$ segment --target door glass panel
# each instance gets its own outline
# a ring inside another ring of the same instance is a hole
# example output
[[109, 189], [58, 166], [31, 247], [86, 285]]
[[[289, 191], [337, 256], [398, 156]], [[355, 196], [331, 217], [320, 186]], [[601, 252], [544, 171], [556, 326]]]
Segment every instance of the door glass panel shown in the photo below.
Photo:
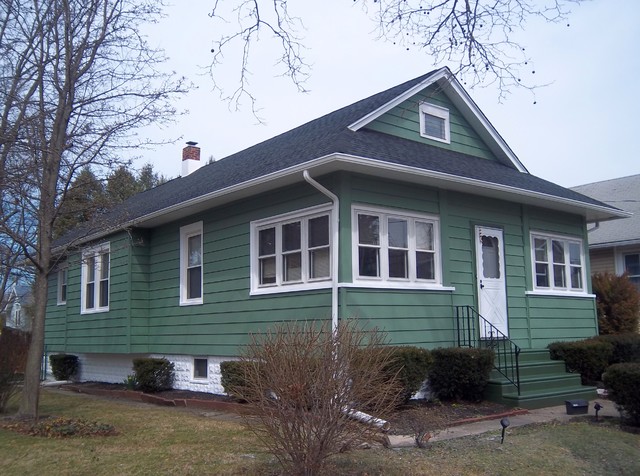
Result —
[[498, 237], [485, 236], [481, 235], [482, 253], [483, 277], [485, 278], [500, 279], [499, 245]]

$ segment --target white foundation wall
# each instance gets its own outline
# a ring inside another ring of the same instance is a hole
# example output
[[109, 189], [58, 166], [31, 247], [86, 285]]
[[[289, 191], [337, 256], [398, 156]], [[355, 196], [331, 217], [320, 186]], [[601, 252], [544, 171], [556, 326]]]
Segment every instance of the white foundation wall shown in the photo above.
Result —
[[176, 389], [219, 394], [225, 394], [221, 381], [220, 363], [224, 361], [237, 360], [231, 357], [207, 356], [196, 356], [195, 358], [202, 359], [206, 358], [208, 362], [207, 379], [194, 379], [194, 356], [180, 355], [170, 355], [152, 354], [151, 357], [158, 358], [165, 358], [174, 364], [174, 370], [175, 374], [174, 387]]
[[[220, 394], [225, 393], [221, 383], [220, 363], [229, 360], [237, 360], [231, 357], [207, 356], [195, 356], [199, 359], [207, 359], [208, 365], [207, 371], [208, 379], [194, 379], [194, 356], [183, 355], [147, 354], [78, 354], [80, 366], [79, 373], [73, 379], [82, 382], [90, 381], [110, 383], [123, 383], [129, 375], [133, 375], [133, 359], [141, 357], [165, 358], [174, 364], [174, 389]], [[47, 358], [47, 374], [51, 375], [50, 363]]]
[[78, 356], [80, 365], [79, 372], [75, 379], [82, 382], [90, 381], [112, 383], [123, 383], [127, 376], [133, 374], [133, 359], [140, 357], [144, 357], [144, 355], [123, 354], [80, 354], [73, 354]]

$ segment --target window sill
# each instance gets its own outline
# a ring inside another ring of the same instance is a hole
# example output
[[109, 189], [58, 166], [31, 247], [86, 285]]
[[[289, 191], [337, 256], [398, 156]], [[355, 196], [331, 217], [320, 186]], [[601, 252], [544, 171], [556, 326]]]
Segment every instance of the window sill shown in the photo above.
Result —
[[203, 300], [201, 299], [197, 300], [187, 301], [180, 301], [179, 305], [182, 306], [186, 306], [201, 305], [203, 304]]
[[596, 297], [595, 294], [591, 294], [584, 292], [571, 292], [567, 291], [547, 290], [535, 290], [533, 291], [526, 291], [525, 295], [529, 296], [552, 297], [557, 297], [586, 298], [593, 299]]
[[323, 281], [319, 282], [300, 284], [285, 285], [266, 287], [251, 289], [250, 296], [268, 295], [271, 294], [295, 292], [308, 291], [323, 289], [330, 289], [332, 285], [331, 281]]
[[86, 315], [104, 313], [109, 312], [109, 308], [99, 308], [101, 309], [91, 310], [83, 310], [81, 311], [81, 315]]
[[455, 287], [451, 286], [443, 286], [439, 284], [423, 283], [412, 283], [389, 281], [355, 281], [352, 283], [340, 283], [339, 287], [360, 288], [387, 289], [410, 290], [415, 290], [439, 292], [451, 292], [455, 291]]
[[207, 385], [210, 383], [208, 377], [207, 378], [191, 379], [189, 383], [191, 384], [202, 385]]

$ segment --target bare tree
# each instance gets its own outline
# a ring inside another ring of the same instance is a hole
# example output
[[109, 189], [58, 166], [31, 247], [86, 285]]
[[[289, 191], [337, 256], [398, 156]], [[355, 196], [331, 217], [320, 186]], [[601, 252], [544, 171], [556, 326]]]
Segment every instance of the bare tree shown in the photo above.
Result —
[[[462, 82], [472, 87], [478, 85], [495, 85], [501, 100], [515, 87], [535, 88], [536, 84], [531, 75], [535, 71], [525, 46], [516, 39], [518, 32], [528, 27], [527, 22], [537, 19], [547, 22], [565, 24], [570, 13], [569, 6], [579, 4], [585, 0], [550, 0], [543, 2], [532, 0], [354, 0], [375, 23], [379, 39], [389, 41], [401, 48], [422, 50], [429, 56], [436, 67], [447, 65]], [[216, 69], [225, 59], [225, 53], [235, 45], [240, 45], [242, 54], [231, 58], [239, 64], [237, 88], [229, 93], [221, 90], [223, 98], [238, 109], [242, 99], [248, 99], [255, 113], [256, 99], [251, 91], [249, 80], [252, 53], [261, 34], [277, 44], [279, 53], [278, 62], [283, 76], [288, 77], [299, 91], [306, 91], [304, 84], [311, 70], [304, 57], [304, 40], [300, 32], [305, 29], [301, 18], [289, 15], [288, 0], [246, 0], [224, 1], [216, 0], [210, 14], [218, 27], [234, 25], [230, 33], [226, 32], [215, 39], [211, 66], [212, 78]], [[220, 90], [220, 85], [214, 81], [214, 86]]]
[[[377, 330], [362, 330], [355, 321], [342, 321], [334, 333], [327, 322], [322, 323], [298, 321], [279, 325], [262, 335], [255, 335], [243, 354], [242, 365], [244, 371], [241, 383], [230, 389], [232, 393], [249, 402], [255, 410], [255, 415], [245, 415], [245, 422], [277, 458], [287, 474], [319, 474], [328, 457], [349, 449], [379, 432], [378, 427], [384, 422], [377, 418], [389, 414], [399, 402], [402, 389], [396, 373], [388, 371], [394, 356], [384, 347], [385, 335]], [[354, 420], [357, 415], [362, 423]]]
[[1, 206], [0, 241], [17, 244], [25, 261], [33, 265], [35, 276], [34, 296], [36, 305], [20, 412], [23, 417], [37, 417], [40, 367], [44, 342], [44, 326], [48, 285], [47, 278], [58, 258], [52, 254], [53, 229], [70, 184], [79, 171], [89, 165], [106, 173], [119, 159], [123, 149], [140, 147], [144, 143], [135, 136], [135, 129], [154, 123], [168, 121], [176, 114], [171, 100], [185, 89], [184, 81], [162, 72], [160, 68], [164, 60], [162, 52], [149, 47], [140, 31], [140, 25], [158, 18], [162, 4], [151, 0], [0, 0], [0, 93], [3, 105], [0, 117], [0, 180]]

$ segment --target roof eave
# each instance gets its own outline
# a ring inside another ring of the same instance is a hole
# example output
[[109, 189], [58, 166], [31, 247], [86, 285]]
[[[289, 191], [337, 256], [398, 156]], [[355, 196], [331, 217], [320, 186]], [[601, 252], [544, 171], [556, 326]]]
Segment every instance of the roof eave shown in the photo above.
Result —
[[403, 165], [390, 163], [365, 157], [334, 153], [270, 174], [203, 195], [131, 220], [117, 227], [95, 233], [84, 238], [82, 242], [94, 241], [120, 230], [133, 227], [151, 228], [213, 207], [270, 190], [302, 181], [302, 171], [313, 170], [315, 176], [332, 172], [345, 170], [412, 182], [444, 189], [479, 195], [577, 214], [584, 216], [588, 222], [602, 221], [632, 216], [628, 212], [514, 187]]

